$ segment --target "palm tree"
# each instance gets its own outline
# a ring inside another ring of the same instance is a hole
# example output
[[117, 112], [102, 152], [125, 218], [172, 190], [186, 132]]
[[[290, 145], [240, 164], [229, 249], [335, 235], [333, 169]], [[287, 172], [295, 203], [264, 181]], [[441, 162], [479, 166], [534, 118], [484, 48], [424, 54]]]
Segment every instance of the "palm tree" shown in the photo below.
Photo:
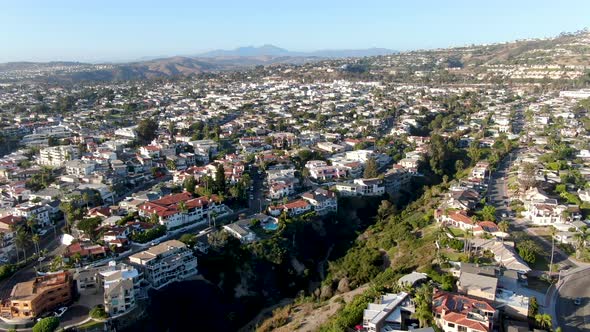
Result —
[[19, 226], [16, 232], [15, 244], [17, 248], [17, 253], [20, 248], [23, 252], [24, 256], [23, 260], [26, 261], [26, 248], [28, 244], [29, 239], [29, 235], [27, 231], [24, 226]]
[[547, 314], [539, 314], [535, 315], [535, 320], [538, 325], [543, 328], [550, 328], [552, 325], [552, 319], [551, 315]]
[[579, 259], [582, 252], [582, 248], [583, 248], [588, 237], [587, 230], [586, 226], [581, 228], [580, 232], [579, 232], [574, 235], [574, 240], [576, 244], [576, 258], [578, 258]]
[[87, 210], [89, 209], [90, 195], [86, 190], [82, 195], [82, 199], [83, 201], [86, 205]]
[[186, 215], [188, 211], [188, 209], [185, 202], [184, 201], [180, 201], [178, 204], [178, 209], [179, 211], [182, 215], [182, 219], [183, 219], [182, 223], [184, 224], [186, 217]]
[[34, 243], [36, 252], [39, 257], [40, 251], [39, 244], [40, 240], [40, 236], [38, 234], [34, 234], [32, 237], [32, 242]]
[[1, 231], [0, 232], [0, 242], [2, 245], [3, 248], [5, 245], [5, 233]]
[[550, 263], [549, 267], [551, 273], [552, 272], [554, 259], [555, 240], [555, 237], [557, 232], [556, 228], [552, 225], [550, 227], [550, 233], [552, 241], [552, 245], [551, 254]]
[[417, 306], [414, 313], [412, 314], [412, 318], [418, 319], [419, 323], [420, 328], [427, 327], [429, 323], [432, 319], [433, 317], [431, 309], [426, 305], [422, 304], [422, 305]]

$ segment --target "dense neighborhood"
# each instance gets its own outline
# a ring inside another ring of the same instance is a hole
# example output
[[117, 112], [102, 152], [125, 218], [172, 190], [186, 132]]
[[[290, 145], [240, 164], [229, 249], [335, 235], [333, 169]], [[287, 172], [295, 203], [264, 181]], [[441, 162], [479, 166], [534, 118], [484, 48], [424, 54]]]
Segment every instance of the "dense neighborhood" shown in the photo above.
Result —
[[[369, 71], [365, 59], [329, 60], [299, 65], [279, 65], [173, 79], [55, 85], [25, 81], [36, 73], [10, 73], [27, 83], [1, 83], [0, 104], [2, 155], [0, 159], [0, 329], [28, 329], [47, 317], [58, 318], [62, 328], [138, 329], [133, 324], [143, 320], [161, 327], [149, 313], [153, 294], [184, 282], [208, 282], [232, 301], [250, 301], [248, 308], [232, 309], [232, 318], [219, 331], [246, 326], [260, 330], [315, 330], [487, 332], [565, 329], [565, 317], [589, 300], [583, 296], [564, 297], [570, 277], [582, 274], [590, 264], [588, 244], [590, 219], [590, 90], [585, 86], [557, 88], [537, 81], [506, 85], [495, 82], [505, 74], [516, 80], [580, 80], [590, 66], [486, 65], [478, 73], [466, 72], [464, 84], [439, 75], [462, 75], [450, 58], [428, 71], [426, 55], [410, 53], [372, 58]], [[374, 78], [403, 64], [413, 77], [408, 84]], [[587, 32], [576, 35], [582, 44], [589, 41]], [[327, 314], [322, 321], [316, 309], [323, 307]], [[307, 79], [312, 70], [317, 79]]]

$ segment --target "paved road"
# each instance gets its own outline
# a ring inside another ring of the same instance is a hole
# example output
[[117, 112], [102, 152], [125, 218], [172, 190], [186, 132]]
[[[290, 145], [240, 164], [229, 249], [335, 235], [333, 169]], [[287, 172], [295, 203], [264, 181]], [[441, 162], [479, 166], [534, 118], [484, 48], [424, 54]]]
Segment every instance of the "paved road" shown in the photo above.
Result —
[[[564, 278], [562, 285], [558, 289], [558, 293], [555, 300], [555, 319], [564, 332], [585, 331], [590, 331], [590, 270], [586, 268]], [[579, 297], [582, 300], [581, 305], [575, 305], [574, 300]]]
[[[550, 253], [552, 246], [551, 241], [539, 236], [530, 229], [524, 219], [515, 217], [508, 207], [507, 190], [506, 180], [509, 172], [509, 170], [521, 149], [516, 149], [503, 159], [499, 165], [497, 171], [492, 174], [489, 184], [488, 191], [488, 202], [495, 207], [498, 215], [498, 220], [505, 220], [509, 221], [511, 230], [524, 231], [541, 247], [544, 252]], [[554, 254], [554, 264], [568, 265], [574, 267], [580, 265], [569, 258], [569, 256], [556, 246]], [[504, 214], [508, 215], [508, 217], [500, 217]]]

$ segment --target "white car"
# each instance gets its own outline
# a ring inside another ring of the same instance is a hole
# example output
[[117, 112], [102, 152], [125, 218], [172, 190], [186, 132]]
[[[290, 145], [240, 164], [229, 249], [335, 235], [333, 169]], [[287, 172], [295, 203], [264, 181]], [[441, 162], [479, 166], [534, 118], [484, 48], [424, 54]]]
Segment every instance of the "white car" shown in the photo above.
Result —
[[54, 312], [55, 317], [59, 317], [63, 316], [63, 314], [67, 311], [68, 307], [61, 307]]

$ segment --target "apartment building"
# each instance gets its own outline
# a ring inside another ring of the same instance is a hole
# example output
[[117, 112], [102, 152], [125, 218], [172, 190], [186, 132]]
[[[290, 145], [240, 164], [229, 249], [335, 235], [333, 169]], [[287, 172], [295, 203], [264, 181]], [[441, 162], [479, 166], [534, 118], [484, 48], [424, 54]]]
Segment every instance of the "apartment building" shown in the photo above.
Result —
[[33, 280], [19, 283], [14, 286], [8, 299], [5, 299], [0, 307], [0, 313], [3, 318], [10, 319], [31, 319], [47, 311], [52, 310], [71, 301], [73, 293], [73, 279], [69, 272], [63, 272], [59, 273], [37, 277]]
[[336, 183], [336, 189], [341, 195], [346, 196], [379, 196], [385, 194], [385, 187], [381, 179], [376, 178], [374, 179], [356, 179], [351, 183]]
[[109, 269], [99, 272], [103, 281], [104, 294], [103, 292], [105, 310], [110, 316], [114, 316], [128, 312], [136, 307], [136, 302], [141, 296], [142, 291], [141, 286], [141, 282], [144, 276], [135, 268], [125, 264], [111, 265]]
[[69, 175], [84, 176], [89, 175], [93, 173], [96, 167], [96, 163], [92, 161], [72, 160], [65, 162], [66, 172]]
[[198, 273], [197, 268], [197, 258], [193, 255], [192, 250], [183, 243], [177, 240], [170, 240], [152, 247], [144, 251], [135, 254], [129, 257], [130, 262], [136, 265], [143, 272], [144, 278], [153, 288], [159, 289], [171, 283], [183, 280]]
[[41, 165], [53, 167], [62, 167], [66, 162], [70, 160], [79, 159], [80, 155], [77, 147], [72, 145], [67, 146], [60, 146], [48, 147], [40, 150], [38, 162]]
[[205, 222], [210, 213], [214, 213], [222, 214], [225, 210], [225, 206], [221, 204], [219, 199], [215, 194], [208, 197], [203, 197], [193, 198], [192, 194], [185, 192], [169, 195], [160, 199], [144, 203], [138, 209], [140, 216], [150, 218], [154, 213], [158, 216], [159, 223], [166, 226], [169, 229], [183, 226], [188, 224]]

